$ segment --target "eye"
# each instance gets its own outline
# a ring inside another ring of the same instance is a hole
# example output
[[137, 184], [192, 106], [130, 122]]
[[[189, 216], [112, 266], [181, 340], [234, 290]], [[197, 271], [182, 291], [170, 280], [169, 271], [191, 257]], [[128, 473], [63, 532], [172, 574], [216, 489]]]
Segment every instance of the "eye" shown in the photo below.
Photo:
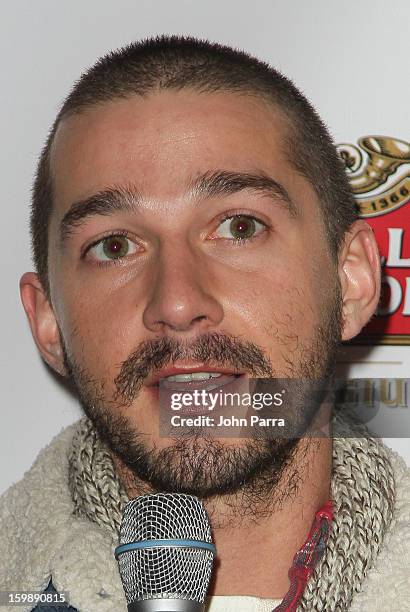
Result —
[[133, 254], [137, 251], [137, 247], [135, 243], [130, 240], [127, 236], [121, 235], [110, 235], [100, 240], [94, 244], [88, 249], [87, 253], [90, 254], [92, 258], [98, 261], [108, 261], [117, 260]]
[[249, 215], [235, 215], [227, 218], [219, 225], [217, 232], [215, 232], [215, 236], [225, 238], [232, 238], [236, 240], [249, 240], [258, 235], [267, 228], [266, 224]]

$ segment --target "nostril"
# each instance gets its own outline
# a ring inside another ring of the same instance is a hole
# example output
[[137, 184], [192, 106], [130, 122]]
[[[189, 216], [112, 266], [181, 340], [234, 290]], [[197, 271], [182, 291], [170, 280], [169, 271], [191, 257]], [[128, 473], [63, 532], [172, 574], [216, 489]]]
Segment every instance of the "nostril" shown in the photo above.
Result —
[[192, 321], [192, 323], [199, 322], [203, 320], [206, 320], [207, 317], [204, 315], [199, 316], [195, 317]]

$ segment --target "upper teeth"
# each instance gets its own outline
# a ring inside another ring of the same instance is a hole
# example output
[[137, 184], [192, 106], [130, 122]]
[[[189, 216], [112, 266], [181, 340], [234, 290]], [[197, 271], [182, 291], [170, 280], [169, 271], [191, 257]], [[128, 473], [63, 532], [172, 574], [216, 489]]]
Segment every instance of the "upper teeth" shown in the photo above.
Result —
[[191, 372], [193, 373], [179, 374], [166, 377], [166, 380], [170, 381], [181, 382], [187, 382], [195, 380], [205, 380], [221, 376], [223, 374], [216, 372]]

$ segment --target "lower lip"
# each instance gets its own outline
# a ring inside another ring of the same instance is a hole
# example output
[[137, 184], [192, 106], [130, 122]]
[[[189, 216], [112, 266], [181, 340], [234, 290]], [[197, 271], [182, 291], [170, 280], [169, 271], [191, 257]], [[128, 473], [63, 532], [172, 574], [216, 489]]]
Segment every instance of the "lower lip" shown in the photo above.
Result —
[[154, 398], [158, 400], [159, 398], [159, 394], [168, 393], [176, 392], [183, 393], [192, 393], [193, 390], [202, 390], [216, 392], [221, 388], [236, 382], [244, 378], [245, 374], [236, 375], [236, 374], [224, 374], [220, 376], [204, 380], [180, 381], [171, 381], [164, 379], [159, 383], [145, 387]]
[[[232, 393], [244, 391], [242, 383], [246, 375], [222, 375], [220, 377], [203, 381], [193, 381], [189, 383], [184, 383], [176, 388], [176, 382], [169, 381], [170, 387], [166, 389], [163, 383], [161, 385], [161, 403], [164, 402], [163, 406], [171, 406], [171, 395], [177, 392], [182, 393], [192, 393], [194, 389], [200, 391], [204, 390], [213, 394], [217, 394], [223, 389], [225, 393]], [[204, 405], [191, 405], [189, 406], [182, 406], [177, 413], [182, 416], [193, 417], [201, 415], [210, 415], [209, 407]], [[213, 414], [224, 411], [223, 407], [217, 404], [213, 410]], [[195, 383], [202, 383], [201, 385]]]

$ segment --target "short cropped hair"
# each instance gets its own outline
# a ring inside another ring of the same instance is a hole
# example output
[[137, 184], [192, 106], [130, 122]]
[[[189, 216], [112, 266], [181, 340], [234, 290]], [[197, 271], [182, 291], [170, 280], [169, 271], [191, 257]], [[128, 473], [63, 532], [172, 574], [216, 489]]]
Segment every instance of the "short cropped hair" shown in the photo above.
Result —
[[287, 120], [287, 135], [284, 149], [289, 161], [296, 170], [308, 180], [317, 194], [330, 253], [336, 262], [346, 232], [358, 215], [345, 170], [328, 130], [311, 104], [289, 79], [266, 63], [242, 51], [204, 40], [179, 36], [161, 36], [133, 43], [105, 55], [80, 77], [65, 100], [56, 118], [40, 157], [33, 186], [30, 224], [34, 264], [43, 287], [49, 298], [48, 257], [48, 232], [53, 203], [53, 180], [50, 169], [50, 150], [59, 123], [65, 118], [104, 102], [166, 90], [179, 90], [190, 89], [201, 93], [214, 92], [232, 92], [260, 97], [278, 107]]

